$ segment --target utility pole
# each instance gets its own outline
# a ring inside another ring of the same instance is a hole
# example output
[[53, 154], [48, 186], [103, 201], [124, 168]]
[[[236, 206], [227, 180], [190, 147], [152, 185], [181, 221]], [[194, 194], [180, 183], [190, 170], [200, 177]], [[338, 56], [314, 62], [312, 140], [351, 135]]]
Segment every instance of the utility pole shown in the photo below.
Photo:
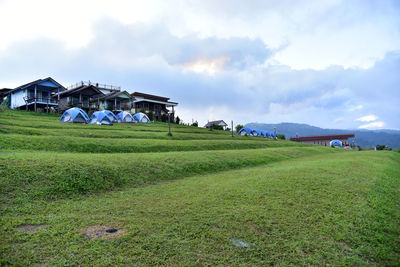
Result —
[[170, 119], [171, 113], [169, 110], [168, 115], [168, 123], [169, 131], [168, 135], [171, 136], [172, 136], [171, 132], [170, 123]]

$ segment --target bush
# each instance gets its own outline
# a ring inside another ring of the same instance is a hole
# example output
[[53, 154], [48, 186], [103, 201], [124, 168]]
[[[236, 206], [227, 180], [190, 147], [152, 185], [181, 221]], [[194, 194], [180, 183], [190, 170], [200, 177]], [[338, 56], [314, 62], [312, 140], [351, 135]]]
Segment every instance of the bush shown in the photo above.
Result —
[[181, 121], [178, 115], [175, 119], [175, 123], [178, 124], [180, 124]]
[[237, 133], [238, 132], [243, 128], [244, 128], [244, 126], [239, 124], [238, 125], [237, 124], [235, 128]]
[[212, 125], [211, 128], [217, 130], [223, 130], [223, 126], [217, 125]]
[[196, 122], [198, 121], [194, 122], [190, 125], [193, 126], [198, 127], [198, 122]]
[[286, 140], [286, 138], [284, 134], [278, 134], [278, 139], [285, 140]]
[[154, 122], [154, 113], [151, 111], [150, 111], [147, 113], [146, 114], [152, 122], [153, 120]]

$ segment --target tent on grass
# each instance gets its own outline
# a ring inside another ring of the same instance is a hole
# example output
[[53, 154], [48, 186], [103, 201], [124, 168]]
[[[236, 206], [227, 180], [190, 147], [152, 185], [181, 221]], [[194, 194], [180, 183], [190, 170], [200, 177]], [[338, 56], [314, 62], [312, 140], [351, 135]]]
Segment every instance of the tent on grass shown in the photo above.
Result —
[[60, 119], [60, 122], [65, 123], [87, 123], [87, 122], [89, 119], [88, 114], [87, 116], [86, 112], [79, 108], [70, 108], [64, 112]]
[[250, 128], [244, 127], [246, 128], [242, 128], [238, 133], [238, 135], [244, 135], [253, 136], [252, 131]]
[[106, 110], [102, 111], [106, 114], [111, 121], [111, 122], [115, 123], [113, 122], [118, 122], [118, 120], [114, 113], [108, 110]]
[[111, 120], [104, 111], [97, 111], [93, 113], [88, 122], [90, 124], [111, 125], [112, 125], [112, 121]]
[[146, 114], [140, 112], [133, 115], [133, 116], [135, 120], [139, 123], [151, 123], [151, 122], [149, 118]]
[[343, 147], [343, 145], [341, 141], [336, 139], [331, 141], [330, 142], [330, 146], [339, 147]]
[[119, 113], [118, 112], [117, 116], [116, 116], [119, 123], [134, 123], [136, 122], [132, 115], [128, 112], [127, 111], [123, 111]]

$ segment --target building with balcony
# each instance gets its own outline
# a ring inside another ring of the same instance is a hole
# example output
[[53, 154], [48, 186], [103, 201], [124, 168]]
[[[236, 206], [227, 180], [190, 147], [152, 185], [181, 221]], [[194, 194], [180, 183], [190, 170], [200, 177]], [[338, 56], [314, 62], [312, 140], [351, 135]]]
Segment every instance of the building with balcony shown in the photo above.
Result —
[[170, 101], [170, 98], [159, 96], [148, 94], [138, 92], [134, 92], [131, 96], [134, 97], [133, 104], [132, 108], [134, 113], [140, 112], [144, 111], [144, 112], [148, 113], [152, 112], [154, 114], [154, 118], [159, 121], [163, 120], [163, 118], [167, 119], [169, 115], [173, 122], [175, 117], [175, 112], [174, 107], [178, 105], [178, 103]]
[[93, 100], [93, 104], [97, 103], [98, 109], [99, 110], [123, 111], [131, 111], [134, 99], [127, 91], [114, 91], [110, 93], [99, 97]]
[[76, 87], [59, 93], [59, 109], [62, 111], [66, 110], [72, 107], [78, 107], [88, 112], [92, 110], [98, 110], [99, 108], [95, 99], [105, 95], [96, 86], [92, 85], [85, 84], [81, 83]]
[[46, 78], [37, 80], [20, 86], [13, 89], [6, 94], [10, 97], [10, 109], [21, 109], [32, 110], [36, 111], [39, 109], [48, 111], [52, 108], [58, 109], [58, 97], [59, 93], [67, 89], [50, 77]]

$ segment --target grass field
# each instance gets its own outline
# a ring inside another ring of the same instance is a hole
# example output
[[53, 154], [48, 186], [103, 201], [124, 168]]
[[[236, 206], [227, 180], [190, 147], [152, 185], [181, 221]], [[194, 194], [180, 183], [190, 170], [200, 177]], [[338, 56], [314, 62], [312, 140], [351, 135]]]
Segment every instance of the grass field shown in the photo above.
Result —
[[[400, 260], [400, 153], [385, 151], [355, 152], [290, 142], [247, 137], [232, 137], [226, 132], [179, 125], [172, 125], [173, 137], [167, 135], [167, 124], [155, 123], [150, 125], [118, 124], [111, 126], [96, 126], [58, 123], [58, 116], [14, 111], [0, 111], [0, 265], [100, 265], [179, 265], [246, 265], [250, 266], [281, 265], [378, 265], [397, 266]], [[118, 228], [117, 235], [92, 236], [88, 234], [93, 228]]]

